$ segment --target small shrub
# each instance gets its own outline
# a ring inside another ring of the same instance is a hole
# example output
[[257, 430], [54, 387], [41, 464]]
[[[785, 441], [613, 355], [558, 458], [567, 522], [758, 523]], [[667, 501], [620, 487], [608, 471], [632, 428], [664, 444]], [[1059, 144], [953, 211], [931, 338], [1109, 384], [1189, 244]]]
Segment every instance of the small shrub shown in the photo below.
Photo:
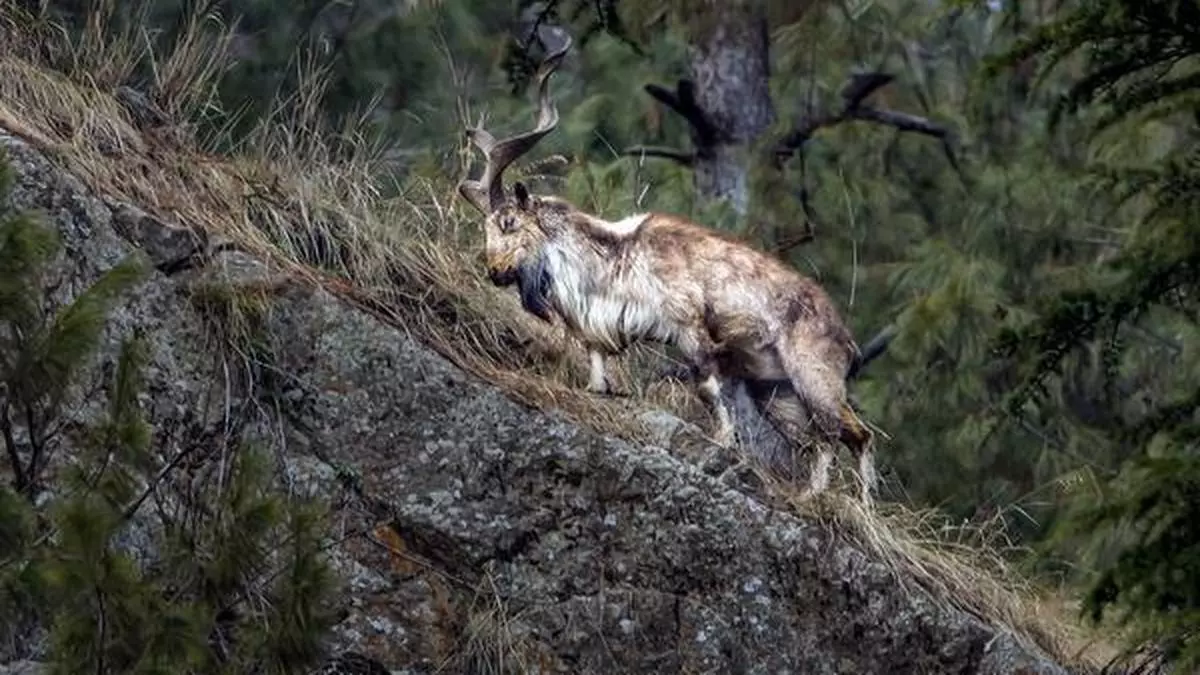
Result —
[[[73, 437], [72, 450], [46, 492], [40, 489], [52, 450], [60, 445], [58, 417], [73, 382], [95, 350], [111, 303], [140, 277], [141, 264], [133, 259], [113, 269], [66, 307], [51, 313], [41, 292], [41, 275], [58, 247], [54, 233], [27, 213], [0, 212], [0, 425], [13, 479], [0, 489], [0, 651], [28, 653], [40, 630], [48, 631], [43, 657], [53, 673], [301, 673], [319, 658], [320, 640], [334, 619], [327, 602], [334, 578], [322, 557], [323, 507], [284, 496], [274, 488], [268, 456], [249, 446], [233, 447], [222, 470], [189, 462], [187, 496], [171, 491], [172, 480], [184, 472], [185, 449], [161, 466], [153, 445], [154, 434], [137, 404], [145, 346], [138, 336], [125, 341], [118, 356], [106, 414]], [[12, 176], [0, 162], [0, 198], [6, 196]]]

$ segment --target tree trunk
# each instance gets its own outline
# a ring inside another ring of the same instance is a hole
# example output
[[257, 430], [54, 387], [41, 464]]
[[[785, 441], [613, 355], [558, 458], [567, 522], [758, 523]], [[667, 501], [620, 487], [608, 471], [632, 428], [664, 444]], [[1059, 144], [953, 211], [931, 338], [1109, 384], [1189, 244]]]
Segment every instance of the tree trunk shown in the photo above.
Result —
[[761, 2], [753, 0], [707, 0], [690, 28], [692, 33], [688, 50], [690, 74], [695, 84], [695, 100], [715, 132], [711, 138], [695, 147], [694, 184], [698, 194], [708, 200], [728, 200], [737, 212], [744, 215], [749, 208], [749, 190], [748, 179], [751, 157], [749, 146], [775, 122], [775, 111], [769, 89], [769, 60], [768, 29]]
[[[770, 91], [769, 31], [763, 3], [758, 0], [704, 0], [696, 3], [694, 15], [686, 19], [689, 35], [688, 58], [695, 105], [704, 116], [704, 129], [692, 122], [691, 133], [694, 153], [692, 166], [694, 187], [702, 202], [726, 201], [740, 217], [749, 213], [752, 145], [774, 123], [776, 114]], [[739, 443], [751, 454], [766, 458], [786, 457], [791, 450], [786, 441], [757, 410], [743, 382], [730, 382], [721, 395], [731, 404]]]

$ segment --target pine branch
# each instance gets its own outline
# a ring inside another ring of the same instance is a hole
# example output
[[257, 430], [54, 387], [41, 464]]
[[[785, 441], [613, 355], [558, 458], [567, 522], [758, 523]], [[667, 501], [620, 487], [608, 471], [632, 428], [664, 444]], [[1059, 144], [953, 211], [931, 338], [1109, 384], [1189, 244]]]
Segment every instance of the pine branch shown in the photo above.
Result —
[[197, 446], [194, 444], [190, 444], [179, 451], [175, 455], [148, 483], [139, 496], [132, 501], [122, 510], [121, 521], [126, 522], [132, 519], [144, 503], [158, 488], [161, 483], [178, 467], [182, 460], [189, 456]]

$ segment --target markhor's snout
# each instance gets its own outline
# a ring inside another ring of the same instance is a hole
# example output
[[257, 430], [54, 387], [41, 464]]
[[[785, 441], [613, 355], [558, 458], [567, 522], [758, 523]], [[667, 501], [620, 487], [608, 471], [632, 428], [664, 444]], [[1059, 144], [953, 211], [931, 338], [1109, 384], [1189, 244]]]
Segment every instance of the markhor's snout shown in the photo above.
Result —
[[493, 284], [500, 287], [505, 287], [510, 286], [518, 281], [519, 274], [517, 270], [511, 268], [506, 270], [500, 271], [493, 269], [489, 271], [489, 277]]

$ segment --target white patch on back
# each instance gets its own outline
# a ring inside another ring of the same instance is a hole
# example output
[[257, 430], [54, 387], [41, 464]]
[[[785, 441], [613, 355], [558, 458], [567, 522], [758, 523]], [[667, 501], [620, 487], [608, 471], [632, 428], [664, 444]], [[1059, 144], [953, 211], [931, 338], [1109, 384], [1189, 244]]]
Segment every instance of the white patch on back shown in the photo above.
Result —
[[649, 214], [644, 213], [627, 217], [618, 221], [601, 221], [597, 223], [597, 227], [605, 230], [618, 237], [625, 237], [630, 235], [635, 232], [640, 225], [648, 218]]

